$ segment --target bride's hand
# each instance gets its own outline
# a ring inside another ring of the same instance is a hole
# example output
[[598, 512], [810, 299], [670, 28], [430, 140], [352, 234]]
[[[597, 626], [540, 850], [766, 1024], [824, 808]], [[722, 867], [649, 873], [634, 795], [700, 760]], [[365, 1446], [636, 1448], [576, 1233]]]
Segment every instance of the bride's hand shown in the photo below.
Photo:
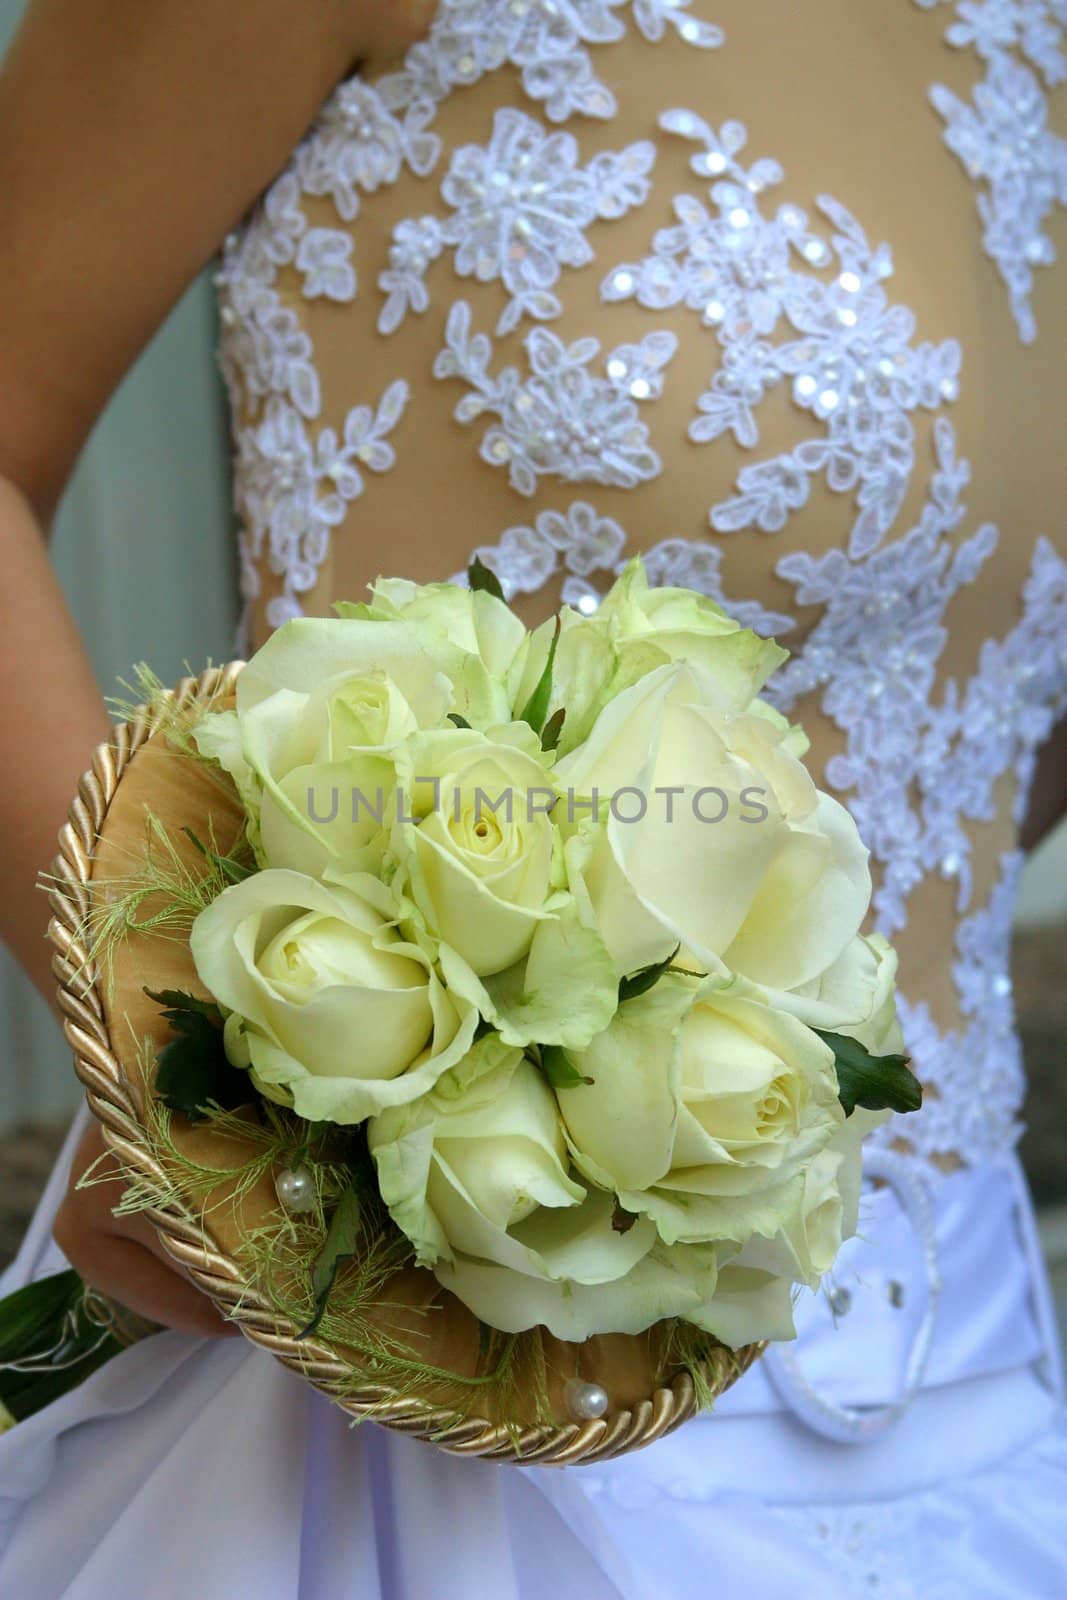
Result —
[[[225, 1321], [208, 1298], [184, 1277], [167, 1255], [151, 1223], [144, 1216], [114, 1217], [111, 1212], [121, 1192], [116, 1157], [106, 1150], [99, 1123], [93, 1118], [75, 1153], [67, 1192], [53, 1223], [53, 1236], [77, 1273], [92, 1287], [140, 1315], [158, 1323], [197, 1335], [234, 1336], [240, 1331]], [[77, 1190], [77, 1181], [97, 1161], [93, 1177], [111, 1174], [113, 1180]]]

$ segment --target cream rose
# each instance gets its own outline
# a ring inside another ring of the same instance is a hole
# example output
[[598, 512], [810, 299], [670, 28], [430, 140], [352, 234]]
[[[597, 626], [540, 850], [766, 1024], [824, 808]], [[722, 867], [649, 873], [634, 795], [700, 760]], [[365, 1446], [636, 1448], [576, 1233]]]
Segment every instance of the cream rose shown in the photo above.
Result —
[[667, 1251], [658, 1243], [653, 1223], [640, 1217], [620, 1232], [613, 1195], [577, 1181], [571, 1172], [556, 1100], [540, 1072], [519, 1052], [488, 1036], [420, 1102], [382, 1113], [369, 1124], [368, 1136], [384, 1198], [395, 1221], [414, 1243], [419, 1261], [434, 1268], [439, 1280], [491, 1326], [513, 1333], [541, 1323], [559, 1338], [580, 1339], [605, 1331], [639, 1332], [662, 1318], [705, 1304], [714, 1289], [718, 1261], [714, 1250]]
[[417, 631], [436, 654], [446, 650], [453, 664], [459, 660], [463, 668], [455, 675], [470, 697], [468, 720], [480, 727], [508, 719], [530, 648], [530, 637], [521, 621], [506, 603], [485, 591], [474, 591], [449, 583], [419, 585], [405, 579], [381, 578], [372, 586], [370, 603], [339, 604], [336, 611], [346, 619], [403, 624]]
[[[454, 698], [451, 682], [425, 650], [401, 630], [369, 627], [335, 621], [304, 619], [284, 625], [264, 646], [238, 678], [236, 711], [208, 715], [193, 735], [202, 753], [216, 759], [233, 777], [247, 812], [260, 865], [292, 868], [316, 877], [330, 871], [378, 870], [388, 831], [395, 781], [389, 752], [418, 729], [443, 723]], [[373, 646], [377, 635], [382, 646], [376, 661]]]
[[833, 1265], [842, 1243], [856, 1233], [862, 1172], [861, 1145], [866, 1135], [885, 1120], [887, 1113], [856, 1109], [808, 1166], [793, 1209], [784, 1216], [780, 1231], [770, 1239], [753, 1235], [737, 1256], [721, 1266], [714, 1295], [693, 1319], [733, 1349], [763, 1338], [786, 1340], [795, 1337], [794, 1306], [797, 1283], [815, 1289]]
[[660, 653], [660, 661], [689, 661], [700, 665], [716, 678], [724, 703], [740, 708], [751, 700], [788, 653], [777, 644], [740, 625], [709, 598], [691, 589], [672, 587], [650, 587], [642, 561], [633, 560], [607, 594], [592, 621], [610, 637], [621, 657], [640, 649], [644, 660], [650, 648]]
[[773, 1003], [790, 1012], [811, 1027], [850, 1036], [858, 1040], [873, 1056], [906, 1052], [896, 1010], [897, 953], [882, 935], [857, 935], [845, 948], [840, 957], [815, 980], [789, 991], [768, 993]]
[[403, 881], [432, 935], [455, 951], [479, 978], [505, 970], [527, 955], [539, 923], [551, 915], [547, 903], [562, 880], [562, 859], [550, 814], [555, 800], [536, 736], [522, 723], [498, 729], [494, 737], [457, 728], [424, 734], [408, 742], [399, 764], [401, 812], [394, 831], [392, 853], [402, 865]]
[[552, 817], [555, 795], [538, 738], [525, 723], [511, 723], [483, 733], [454, 728], [418, 735], [397, 755], [399, 814], [390, 849], [394, 891], [403, 898], [403, 924], [435, 944], [441, 972], [450, 991], [471, 1005], [515, 1047], [537, 1042], [583, 1047], [607, 1023], [616, 1007], [618, 984], [610, 954], [596, 926], [581, 917], [573, 896], [563, 887], [562, 846]]
[[797, 1212], [811, 1164], [844, 1123], [832, 1050], [798, 1019], [768, 1005], [750, 985], [711, 979], [700, 982], [667, 975], [646, 994], [624, 1002], [604, 1033], [571, 1059], [588, 1083], [557, 1091], [577, 1167], [593, 1181], [616, 1190], [624, 1208], [652, 1219], [666, 1244], [730, 1241], [741, 1247], [754, 1235], [774, 1238]]
[[373, 878], [354, 880], [360, 887], [329, 887], [292, 871], [272, 868], [226, 890], [195, 921], [190, 942], [198, 974], [209, 991], [229, 1011], [225, 1031], [227, 1053], [235, 1065], [249, 1068], [256, 1086], [267, 1096], [291, 1105], [303, 1118], [355, 1124], [386, 1107], [411, 1101], [431, 1087], [466, 1052], [478, 1021], [475, 1011], [445, 992], [427, 955], [418, 945], [402, 940], [389, 922], [390, 904], [387, 892]]
[[[721, 683], [700, 665], [681, 662], [657, 668], [602, 709], [587, 740], [558, 763], [555, 775], [575, 829], [566, 849], [570, 885], [586, 917], [600, 929], [622, 976], [665, 958], [680, 944], [687, 960], [708, 971], [735, 971], [772, 990], [792, 990], [811, 983], [833, 966], [856, 935], [870, 901], [869, 857], [847, 810], [816, 788], [797, 754], [797, 744], [784, 722], [765, 707], [723, 709]], [[597, 821], [590, 820], [589, 805], [598, 802]]]
[[[710, 599], [685, 588], [650, 588], [642, 561], [634, 559], [613, 586], [594, 615], [587, 617], [565, 607], [561, 614], [561, 630], [556, 650], [550, 711], [566, 710], [559, 748], [566, 755], [587, 737], [596, 716], [613, 698], [657, 668], [674, 661], [687, 660], [704, 667], [713, 682], [718, 704], [722, 710], [737, 711], [747, 707], [788, 652], [742, 627]], [[524, 704], [544, 667], [555, 629], [554, 620], [535, 631], [515, 707]]]

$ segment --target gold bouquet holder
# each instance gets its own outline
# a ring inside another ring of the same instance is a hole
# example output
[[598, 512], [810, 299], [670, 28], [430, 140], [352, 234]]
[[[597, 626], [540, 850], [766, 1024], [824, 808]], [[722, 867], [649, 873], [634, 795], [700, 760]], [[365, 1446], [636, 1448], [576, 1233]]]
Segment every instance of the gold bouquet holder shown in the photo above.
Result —
[[[224, 704], [233, 690], [241, 663], [183, 680], [172, 693], [117, 727], [81, 781], [52, 871], [50, 933], [65, 1029], [87, 1100], [126, 1176], [160, 1196], [145, 1212], [173, 1261], [246, 1335], [358, 1419], [369, 1419], [462, 1456], [560, 1466], [605, 1460], [652, 1443], [690, 1418], [697, 1408], [697, 1388], [691, 1370], [664, 1370], [663, 1343], [653, 1335], [596, 1337], [578, 1346], [543, 1337], [548, 1409], [523, 1417], [523, 1398], [510, 1398], [506, 1425], [492, 1389], [479, 1390], [473, 1412], [461, 1414], [430, 1381], [403, 1395], [372, 1380], [358, 1381], [358, 1357], [318, 1336], [303, 1338], [249, 1282], [236, 1257], [243, 1231], [261, 1227], [279, 1207], [269, 1175], [227, 1205], [222, 1187], [203, 1208], [175, 1199], [146, 1120], [145, 1039], [160, 1049], [169, 1041], [168, 1023], [144, 989], [202, 991], [185, 941], [136, 930], [116, 946], [105, 979], [86, 935], [94, 902], [144, 848], [146, 814], [151, 810], [182, 849], [185, 826], [227, 848], [240, 834], [243, 816], [235, 793], [224, 790], [226, 779], [172, 748], [166, 733], [177, 711]], [[474, 1375], [479, 1371], [481, 1329], [473, 1315], [421, 1268], [402, 1268], [377, 1295], [367, 1314], [409, 1342], [430, 1367]], [[169, 1133], [176, 1146], [210, 1167], [226, 1168], [241, 1158], [240, 1136], [174, 1115]], [[736, 1351], [713, 1345], [701, 1363], [703, 1397], [720, 1394], [748, 1369], [763, 1347], [755, 1345]], [[575, 1384], [598, 1385], [609, 1399], [605, 1415], [575, 1418]], [[192, 870], [198, 858], [191, 842], [187, 859]]]

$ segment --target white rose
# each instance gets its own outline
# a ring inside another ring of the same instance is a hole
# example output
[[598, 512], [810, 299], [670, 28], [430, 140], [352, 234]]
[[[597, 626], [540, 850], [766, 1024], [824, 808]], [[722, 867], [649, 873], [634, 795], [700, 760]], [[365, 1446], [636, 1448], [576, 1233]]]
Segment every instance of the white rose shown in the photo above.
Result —
[[636, 1217], [625, 1231], [617, 1230], [614, 1196], [576, 1181], [570, 1172], [556, 1099], [538, 1070], [519, 1052], [488, 1036], [419, 1103], [384, 1112], [369, 1125], [368, 1136], [384, 1198], [396, 1222], [414, 1243], [419, 1261], [433, 1267], [440, 1281], [488, 1324], [509, 1333], [542, 1324], [560, 1339], [583, 1339], [597, 1332], [640, 1332], [656, 1321], [705, 1304], [714, 1288], [718, 1260], [713, 1250], [663, 1250], [650, 1221]]
[[202, 753], [216, 759], [233, 777], [250, 819], [250, 830], [261, 866], [289, 867], [310, 874], [378, 869], [387, 833], [395, 778], [388, 754], [412, 732], [443, 723], [453, 700], [453, 686], [438, 662], [402, 628], [298, 618], [273, 635], [238, 677], [235, 711], [208, 715], [193, 735]]
[[[711, 1244], [669, 1247], [656, 1237], [625, 1272], [598, 1280], [589, 1242], [604, 1243], [614, 1213], [612, 1197], [594, 1189], [582, 1211], [560, 1214], [572, 1227], [573, 1237], [561, 1241], [558, 1228], [546, 1225], [544, 1240], [530, 1222], [528, 1237], [534, 1241], [530, 1272], [463, 1255], [434, 1269], [438, 1280], [488, 1325], [513, 1334], [541, 1325], [558, 1339], [577, 1343], [601, 1333], [640, 1334], [662, 1320], [677, 1317], [703, 1325], [702, 1315], [713, 1300], [719, 1272], [720, 1248]], [[641, 1220], [620, 1238], [634, 1249], [647, 1243]], [[556, 1213], [537, 1213], [542, 1221]]]
[[362, 888], [326, 886], [290, 870], [263, 871], [224, 891], [194, 922], [190, 942], [198, 974], [207, 988], [230, 1013], [225, 1030], [227, 1052], [235, 1065], [248, 1067], [261, 1093], [290, 1105], [304, 1118], [354, 1125], [387, 1106], [415, 1100], [467, 1051], [477, 1023], [476, 1013], [446, 993], [423, 949], [402, 940], [389, 923], [389, 897], [373, 879], [352, 880]]
[[507, 719], [513, 704], [517, 685], [523, 674], [530, 641], [524, 625], [507, 604], [486, 591], [474, 591], [449, 583], [419, 585], [406, 579], [379, 578], [372, 587], [370, 603], [342, 603], [335, 609], [346, 619], [401, 623], [417, 631], [436, 653], [446, 645], [450, 661], [463, 660], [466, 670], [458, 675], [474, 698], [468, 720], [480, 727]]
[[591, 1082], [557, 1091], [577, 1166], [594, 1181], [614, 1188], [627, 1210], [651, 1217], [666, 1244], [729, 1241], [741, 1246], [754, 1234], [774, 1238], [797, 1212], [811, 1164], [846, 1120], [838, 1098], [833, 1052], [813, 1032], [789, 1014], [768, 1006], [749, 986], [709, 979], [699, 983], [667, 974], [647, 993], [621, 1004], [610, 1026], [584, 1052], [572, 1054], [573, 1065]]
[[771, 1239], [753, 1235], [736, 1257], [722, 1265], [712, 1299], [692, 1318], [732, 1349], [762, 1339], [788, 1340], [796, 1336], [793, 1311], [797, 1283], [815, 1288], [832, 1266], [842, 1243], [856, 1233], [862, 1172], [861, 1143], [868, 1133], [885, 1120], [886, 1114], [856, 1109], [809, 1165], [796, 1205], [783, 1221], [781, 1231]]
[[743, 627], [711, 599], [689, 588], [650, 587], [642, 561], [638, 558], [631, 562], [605, 597], [592, 621], [607, 633], [622, 656], [639, 645], [656, 649], [666, 661], [690, 661], [705, 667], [719, 685], [723, 702], [741, 710], [757, 694], [776, 667], [787, 659], [787, 650]]
[[904, 1053], [905, 1049], [896, 1010], [897, 953], [882, 935], [857, 935], [845, 948], [840, 957], [817, 978], [790, 991], [767, 992], [773, 1003], [791, 1012], [811, 1027], [856, 1038], [873, 1056]]
[[[564, 707], [566, 714], [558, 748], [565, 755], [586, 738], [597, 714], [613, 698], [657, 668], [674, 661], [689, 660], [705, 667], [714, 684], [718, 707], [727, 712], [746, 709], [788, 652], [742, 627], [711, 600], [688, 589], [650, 588], [643, 564], [638, 557], [629, 565], [590, 618], [565, 607], [561, 614], [562, 626], [556, 650], [550, 713]], [[515, 704], [519, 710], [543, 671], [555, 629], [555, 620], [543, 624], [534, 634]]]
[[435, 944], [442, 974], [450, 992], [472, 1005], [513, 1047], [536, 1043], [583, 1047], [609, 1021], [617, 1002], [618, 983], [612, 959], [596, 927], [580, 916], [573, 896], [563, 888], [560, 841], [549, 811], [555, 796], [537, 736], [523, 723], [512, 723], [482, 733], [455, 728], [414, 736], [396, 756], [402, 807], [390, 849], [394, 892], [403, 897], [403, 923]]
[[[705, 970], [732, 970], [767, 988], [791, 991], [820, 977], [840, 957], [860, 927], [871, 897], [868, 857], [849, 812], [815, 787], [783, 722], [763, 711], [733, 712], [721, 708], [721, 686], [703, 667], [682, 663], [657, 668], [602, 709], [587, 740], [558, 763], [555, 775], [577, 829], [567, 845], [568, 878], [585, 916], [599, 927], [622, 976], [666, 957], [678, 946]], [[583, 821], [582, 799], [599, 800], [599, 821]]]
[[431, 933], [458, 954], [479, 978], [500, 972], [526, 957], [539, 924], [551, 915], [547, 903], [562, 879], [561, 855], [550, 813], [554, 800], [536, 736], [523, 723], [500, 729], [495, 737], [456, 728], [419, 735], [402, 752], [399, 769], [403, 813], [394, 830], [392, 851], [403, 867], [403, 881]]

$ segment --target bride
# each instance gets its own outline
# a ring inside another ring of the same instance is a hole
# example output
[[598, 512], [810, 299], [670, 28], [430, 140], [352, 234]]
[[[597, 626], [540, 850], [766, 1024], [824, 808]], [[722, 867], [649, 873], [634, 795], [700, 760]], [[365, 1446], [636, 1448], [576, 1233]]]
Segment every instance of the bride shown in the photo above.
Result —
[[1007, 964], [1020, 853], [1067, 807], [1067, 624], [1066, 275], [1067, 13], [1062, 0], [823, 0], [817, 7], [728, 0], [200, 0], [35, 0], [0, 77], [2, 745], [10, 754], [0, 795], [2, 932], [46, 994], [51, 984], [35, 870], [49, 861], [70, 793], [108, 721], [50, 571], [41, 534], [104, 399], [191, 277], [217, 252], [222, 365], [231, 398], [247, 645], [299, 613], [323, 613], [385, 569], [423, 581], [460, 574], [476, 549], [528, 621], [565, 601], [591, 612], [626, 556], [642, 550], [654, 582], [692, 585], [793, 651], [771, 688], [814, 736], [814, 768], [855, 814], [876, 870], [875, 922], [900, 948], [903, 1022], [927, 1104], [869, 1150], [865, 1217], [825, 1292], [798, 1308], [799, 1341], [771, 1352], [704, 1418], [632, 1458], [562, 1473], [461, 1461], [369, 1425], [354, 1433], [325, 1399], [239, 1337], [165, 1260], [148, 1226], [111, 1217], [108, 1188], [72, 1189], [102, 1145], [82, 1111], [2, 1293], [70, 1263], [102, 1291], [169, 1326], [0, 1439], [0, 1593], [12, 1600], [467, 1600], [691, 1600], [709, 1593], [1049, 1600], [1067, 1585], [1067, 1434], [1047, 1286], [1015, 1150], [1023, 1088]]

